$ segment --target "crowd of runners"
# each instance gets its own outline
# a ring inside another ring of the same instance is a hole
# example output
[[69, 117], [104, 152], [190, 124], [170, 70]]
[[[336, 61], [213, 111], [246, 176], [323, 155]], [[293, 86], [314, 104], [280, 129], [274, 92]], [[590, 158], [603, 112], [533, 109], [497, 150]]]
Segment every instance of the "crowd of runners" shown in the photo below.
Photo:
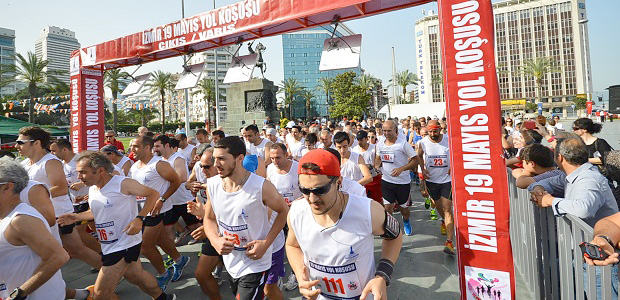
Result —
[[[253, 124], [234, 132], [196, 130], [195, 136], [155, 134], [141, 127], [126, 149], [112, 132], [106, 132], [105, 146], [98, 151], [85, 151], [76, 155], [69, 140], [51, 138], [49, 132], [37, 127], [21, 128], [17, 142], [18, 157], [6, 150], [0, 155], [0, 299], [119, 299], [114, 290], [123, 278], [154, 299], [177, 299], [167, 288], [169, 283], [195, 275], [200, 288], [209, 299], [283, 299], [282, 289], [293, 290], [310, 299], [387, 299], [386, 287], [390, 285], [402, 244], [402, 234], [411, 235], [415, 232], [409, 220], [412, 193], [422, 193], [431, 220], [437, 220], [437, 230], [446, 236], [444, 253], [454, 256], [449, 146], [445, 118], [409, 118], [403, 119], [348, 121], [330, 121], [290, 122], [281, 128], [268, 120], [259, 125]], [[93, 285], [75, 289], [65, 285], [60, 269], [70, 258], [79, 259], [99, 273]], [[177, 245], [202, 243], [194, 275], [188, 275], [187, 267], [191, 257], [180, 254]], [[220, 294], [222, 278], [228, 278], [234, 295]], [[375, 262], [374, 239], [383, 239], [380, 260]], [[154, 275], [142, 268], [141, 255], [156, 269]], [[292, 272], [287, 276], [285, 268], [287, 260]], [[398, 211], [402, 221], [393, 216]]]

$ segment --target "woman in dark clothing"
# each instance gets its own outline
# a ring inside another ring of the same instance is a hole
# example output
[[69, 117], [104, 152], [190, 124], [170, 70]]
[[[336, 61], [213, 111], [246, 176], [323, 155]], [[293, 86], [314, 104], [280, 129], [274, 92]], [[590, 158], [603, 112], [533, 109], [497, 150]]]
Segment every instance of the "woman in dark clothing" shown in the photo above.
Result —
[[608, 152], [614, 149], [604, 139], [596, 137], [593, 135], [600, 132], [603, 124], [595, 123], [590, 118], [579, 118], [573, 124], [573, 131], [582, 138], [588, 150], [589, 156], [589, 162], [598, 166], [601, 171], [603, 170], [603, 163]]

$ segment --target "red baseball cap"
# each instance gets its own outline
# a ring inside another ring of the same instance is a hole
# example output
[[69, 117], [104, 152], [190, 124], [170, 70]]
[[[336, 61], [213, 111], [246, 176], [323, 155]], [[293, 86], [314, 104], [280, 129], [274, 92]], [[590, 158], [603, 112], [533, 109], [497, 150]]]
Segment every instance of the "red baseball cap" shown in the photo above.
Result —
[[[340, 165], [335, 155], [325, 150], [321, 149], [316, 149], [310, 151], [301, 158], [298, 164], [298, 174], [317, 175], [337, 176], [337, 177], [341, 176], [340, 169]], [[303, 168], [301, 166], [306, 163], [313, 163], [319, 166], [319, 170], [314, 170]]]

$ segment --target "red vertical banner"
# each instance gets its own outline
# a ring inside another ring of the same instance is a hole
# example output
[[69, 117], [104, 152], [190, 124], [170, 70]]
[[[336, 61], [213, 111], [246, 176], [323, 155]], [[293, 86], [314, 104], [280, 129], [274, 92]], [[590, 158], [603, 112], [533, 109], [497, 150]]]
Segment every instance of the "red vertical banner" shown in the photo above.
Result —
[[101, 69], [82, 67], [81, 60], [81, 56], [79, 50], [73, 52], [70, 61], [70, 107], [71, 130], [70, 137], [74, 152], [79, 153], [86, 150], [98, 151], [103, 146], [104, 126], [104, 97], [103, 74]]
[[593, 108], [593, 102], [591, 101], [587, 101], [586, 104], [586, 108], [588, 117], [591, 116]]
[[438, 0], [444, 83], [448, 116], [451, 155], [453, 198], [461, 294], [461, 299], [481, 299], [481, 293], [492, 293], [502, 299], [514, 299], [515, 293], [514, 269], [509, 228], [510, 207], [506, 167], [501, 146], [501, 109], [494, 54], [494, 18], [491, 0]]

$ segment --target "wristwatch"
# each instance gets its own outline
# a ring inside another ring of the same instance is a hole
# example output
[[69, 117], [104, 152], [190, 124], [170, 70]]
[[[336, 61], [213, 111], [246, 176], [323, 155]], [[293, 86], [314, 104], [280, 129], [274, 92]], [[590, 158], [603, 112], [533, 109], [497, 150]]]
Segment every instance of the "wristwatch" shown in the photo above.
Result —
[[597, 237], [601, 238], [607, 241], [612, 247], [613, 248], [615, 249], [616, 247], [610, 238], [606, 236], [602, 235], [598, 235]]
[[23, 294], [25, 294], [23, 290], [18, 287], [19, 288], [15, 288], [11, 293], [9, 297], [10, 300], [25, 300], [27, 296]]
[[163, 197], [159, 197], [161, 198], [157, 199], [163, 203], [165, 203], [165, 202], [167, 199]]
[[136, 218], [141, 220], [143, 223], [145, 219], [145, 216], [137, 215]]

